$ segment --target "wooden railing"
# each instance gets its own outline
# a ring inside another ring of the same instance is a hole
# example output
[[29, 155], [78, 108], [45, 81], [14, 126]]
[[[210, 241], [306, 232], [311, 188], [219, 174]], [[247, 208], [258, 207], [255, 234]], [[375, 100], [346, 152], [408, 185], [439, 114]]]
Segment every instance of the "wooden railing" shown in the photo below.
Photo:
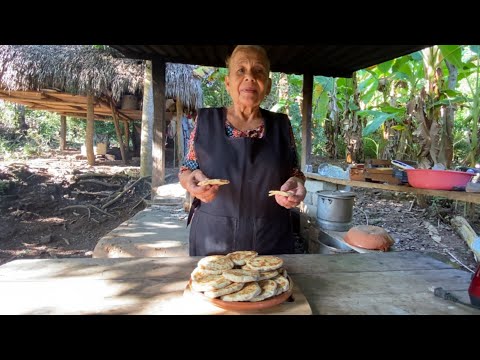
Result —
[[420, 194], [431, 196], [442, 197], [454, 200], [478, 204], [480, 204], [480, 193], [473, 193], [461, 191], [455, 191], [435, 190], [415, 188], [407, 185], [396, 185], [359, 181], [332, 178], [319, 175], [315, 173], [306, 172], [305, 175], [308, 178], [326, 182], [340, 185], [387, 190], [401, 192]]

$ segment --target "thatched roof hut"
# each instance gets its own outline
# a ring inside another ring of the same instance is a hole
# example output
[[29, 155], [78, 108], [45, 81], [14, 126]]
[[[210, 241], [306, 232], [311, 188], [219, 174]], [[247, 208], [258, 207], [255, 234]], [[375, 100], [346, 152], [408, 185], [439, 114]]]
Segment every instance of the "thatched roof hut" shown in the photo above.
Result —
[[[145, 62], [140, 60], [126, 59], [118, 51], [111, 48], [95, 48], [89, 45], [0, 45], [0, 99], [21, 103], [33, 108], [53, 111], [66, 115], [80, 115], [81, 100], [89, 91], [98, 99], [112, 99], [118, 108], [123, 95], [134, 94], [138, 99], [142, 99]], [[201, 82], [192, 72], [194, 66], [166, 63], [166, 98], [180, 99], [186, 108], [195, 109], [203, 105]], [[108, 109], [101, 109], [101, 104], [97, 103], [95, 109], [97, 117], [108, 117]], [[141, 115], [131, 113], [125, 117], [130, 120], [141, 120]], [[31, 92], [43, 92], [43, 97]], [[63, 94], [71, 95], [67, 99]], [[63, 101], [62, 106], [57, 102]], [[74, 105], [65, 105], [67, 102]], [[58, 103], [53, 105], [53, 100]]]

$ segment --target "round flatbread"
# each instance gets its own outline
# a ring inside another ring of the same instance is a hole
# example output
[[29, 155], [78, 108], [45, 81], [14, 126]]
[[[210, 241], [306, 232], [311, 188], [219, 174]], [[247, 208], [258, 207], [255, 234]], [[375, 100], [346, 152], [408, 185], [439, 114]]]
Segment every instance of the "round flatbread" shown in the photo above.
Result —
[[207, 275], [200, 277], [195, 280], [192, 279], [192, 289], [198, 292], [209, 291], [226, 287], [232, 283], [230, 280], [228, 280], [221, 275], [216, 275], [210, 274], [212, 275]]
[[269, 192], [269, 196], [279, 195], [287, 197], [295, 194], [288, 192], [278, 190], [270, 190]]
[[224, 270], [213, 270], [203, 269], [199, 267], [197, 267], [192, 271], [191, 275], [191, 279], [195, 281], [199, 279], [208, 275], [221, 275], [223, 271]]
[[260, 279], [259, 277], [258, 281], [270, 279], [278, 275], [279, 273], [279, 271], [278, 270], [274, 270], [272, 271], [260, 272]]
[[225, 295], [233, 293], [239, 291], [244, 287], [245, 283], [233, 283], [223, 288], [210, 291], [206, 291], [205, 290], [204, 295], [210, 298], [216, 298]]
[[206, 180], [200, 181], [198, 184], [198, 186], [215, 185], [225, 185], [230, 183], [230, 181], [225, 179], [208, 179]]
[[262, 291], [261, 287], [259, 286], [257, 282], [250, 282], [252, 283], [247, 283], [241, 290], [234, 293], [228, 294], [221, 297], [221, 300], [226, 301], [234, 302], [237, 301], [248, 301], [255, 297], [259, 295]]
[[227, 270], [223, 271], [222, 276], [229, 280], [233, 282], [245, 283], [259, 280], [260, 276], [260, 275], [259, 271], [255, 270], [233, 269], [229, 269], [231, 270]]
[[278, 295], [289, 290], [290, 284], [289, 285], [289, 280], [281, 275], [279, 275], [271, 279], [277, 283], [276, 295]]
[[262, 292], [258, 295], [250, 300], [252, 302], [256, 302], [261, 301], [274, 296], [276, 295], [277, 284], [275, 281], [271, 280], [263, 280], [258, 282], [262, 290]]
[[231, 269], [235, 266], [234, 265], [233, 261], [231, 259], [224, 255], [213, 255], [202, 258], [198, 263], [198, 267], [202, 269], [213, 270], [226, 270]]
[[237, 252], [233, 252], [226, 255], [228, 257], [233, 261], [235, 265], [241, 266], [245, 265], [247, 259], [257, 256], [259, 254], [255, 251], [235, 251]]
[[268, 255], [263, 256], [258, 256], [247, 260], [245, 265], [248, 265], [250, 269], [257, 270], [261, 272], [271, 271], [279, 269], [283, 264], [283, 260], [276, 256]]

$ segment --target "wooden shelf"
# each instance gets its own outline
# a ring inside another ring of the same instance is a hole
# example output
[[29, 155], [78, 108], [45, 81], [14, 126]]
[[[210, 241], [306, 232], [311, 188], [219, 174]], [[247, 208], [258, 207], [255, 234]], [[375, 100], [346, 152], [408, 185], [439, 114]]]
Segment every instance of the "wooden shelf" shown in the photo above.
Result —
[[454, 200], [462, 201], [471, 203], [480, 204], [480, 193], [475, 193], [460, 191], [455, 191], [435, 190], [415, 188], [405, 185], [395, 185], [349, 180], [333, 178], [322, 176], [315, 173], [306, 172], [305, 175], [308, 178], [325, 182], [341, 185], [357, 187], [378, 189], [426, 195], [431, 196], [442, 197]]

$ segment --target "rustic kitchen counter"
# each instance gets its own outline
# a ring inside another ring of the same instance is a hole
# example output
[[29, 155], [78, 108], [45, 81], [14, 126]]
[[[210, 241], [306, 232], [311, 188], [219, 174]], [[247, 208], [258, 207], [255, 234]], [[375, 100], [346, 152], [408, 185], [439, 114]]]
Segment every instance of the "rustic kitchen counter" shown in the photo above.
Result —
[[[190, 274], [199, 258], [191, 257], [168, 258], [56, 259], [18, 260], [0, 266], [0, 314], [191, 314], [196, 312], [186, 305], [183, 293]], [[480, 314], [477, 310], [434, 297], [431, 288], [440, 287], [455, 294], [462, 300], [468, 302], [467, 290], [470, 282], [471, 273], [460, 270], [424, 254], [416, 252], [390, 252], [361, 254], [353, 253], [329, 255], [316, 254], [284, 255], [285, 265], [294, 282], [307, 299], [314, 314]]]

